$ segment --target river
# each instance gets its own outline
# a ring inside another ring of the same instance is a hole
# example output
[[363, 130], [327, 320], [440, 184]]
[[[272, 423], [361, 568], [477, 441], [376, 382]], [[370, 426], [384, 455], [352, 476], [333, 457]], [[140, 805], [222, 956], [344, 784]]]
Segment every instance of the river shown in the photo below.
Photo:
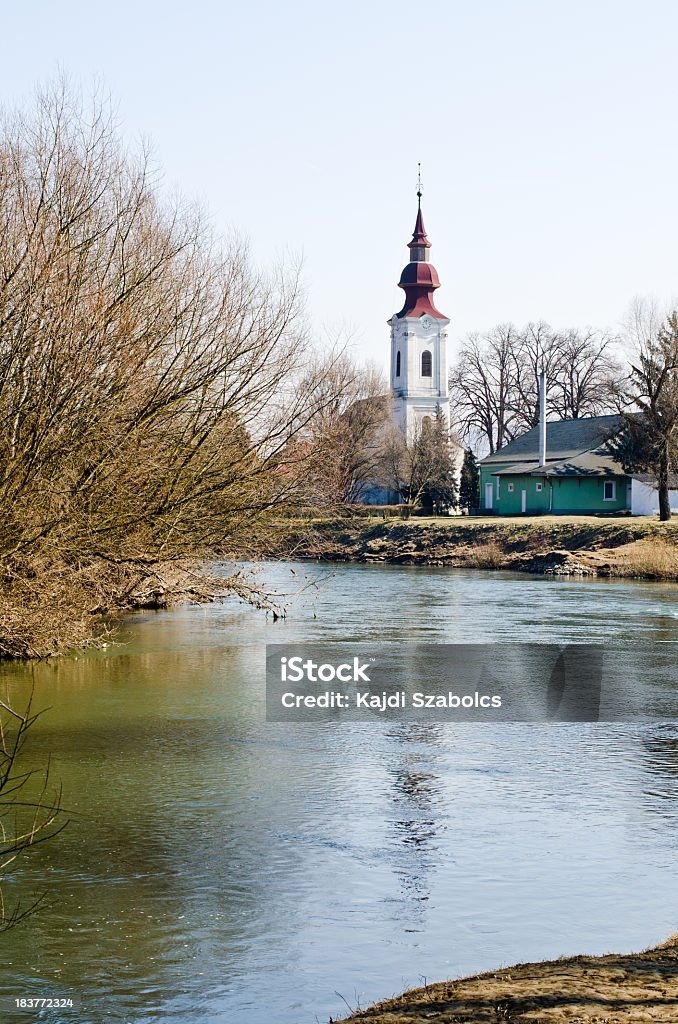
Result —
[[4, 997], [60, 995], [77, 999], [79, 1010], [45, 1012], [35, 1019], [57, 1022], [148, 1021], [205, 1024], [314, 1024], [421, 983], [532, 959], [640, 948], [659, 942], [678, 928], [678, 723], [608, 724], [271, 725], [264, 722], [263, 662], [265, 642], [381, 639], [406, 642], [535, 641], [678, 642], [678, 587], [660, 584], [553, 579], [439, 568], [340, 566], [278, 563], [261, 567], [261, 579], [287, 597], [288, 617], [278, 620], [236, 602], [136, 615], [127, 621], [117, 643], [102, 651], [33, 666], [4, 665], [2, 691], [19, 704], [34, 686], [34, 708], [45, 708], [29, 742], [29, 757], [51, 753], [51, 777], [61, 782], [70, 824], [60, 835], [15, 863], [2, 889], [7, 902], [44, 892], [47, 902], [35, 915], [2, 937], [1, 990]]

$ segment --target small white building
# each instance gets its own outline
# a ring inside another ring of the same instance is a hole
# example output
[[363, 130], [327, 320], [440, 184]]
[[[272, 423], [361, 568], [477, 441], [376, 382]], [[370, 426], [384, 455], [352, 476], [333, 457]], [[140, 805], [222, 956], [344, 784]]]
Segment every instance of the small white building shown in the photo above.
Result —
[[[630, 508], [633, 515], [650, 516], [659, 514], [659, 504], [657, 478], [650, 474], [635, 474], [631, 480]], [[668, 479], [671, 487], [669, 493], [670, 505], [672, 513], [678, 513], [678, 477], [673, 476]]]

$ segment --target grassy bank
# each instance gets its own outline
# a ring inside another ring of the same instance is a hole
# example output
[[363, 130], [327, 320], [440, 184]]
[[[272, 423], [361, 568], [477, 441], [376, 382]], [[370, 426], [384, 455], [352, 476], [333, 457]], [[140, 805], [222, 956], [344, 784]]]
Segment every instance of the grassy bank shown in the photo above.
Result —
[[597, 957], [581, 956], [533, 964], [524, 964], [460, 980], [428, 985], [351, 1015], [345, 1021], [375, 1024], [540, 1024], [673, 1024], [678, 1020], [678, 934], [663, 944], [640, 954], [626, 954]]
[[384, 562], [396, 564], [450, 566], [570, 575], [667, 580], [678, 581], [678, 522], [661, 523], [656, 519], [607, 519], [591, 517], [552, 517], [501, 519], [500, 518], [382, 519], [361, 518], [318, 520], [293, 530], [285, 543], [283, 553], [291, 557], [330, 561]]

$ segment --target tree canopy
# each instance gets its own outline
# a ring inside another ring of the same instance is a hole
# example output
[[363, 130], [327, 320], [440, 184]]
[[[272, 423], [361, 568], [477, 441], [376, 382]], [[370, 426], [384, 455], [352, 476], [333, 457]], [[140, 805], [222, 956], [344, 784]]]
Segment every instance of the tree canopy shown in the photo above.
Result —
[[450, 373], [450, 401], [456, 427], [462, 438], [494, 452], [539, 423], [539, 375], [542, 369], [546, 372], [548, 384], [548, 411], [550, 416], [560, 419], [578, 418], [614, 411], [618, 408], [618, 383], [622, 370], [614, 355], [615, 338], [607, 333], [588, 328], [557, 331], [540, 320], [519, 328], [510, 323], [498, 325], [484, 334], [471, 334], [465, 340]]

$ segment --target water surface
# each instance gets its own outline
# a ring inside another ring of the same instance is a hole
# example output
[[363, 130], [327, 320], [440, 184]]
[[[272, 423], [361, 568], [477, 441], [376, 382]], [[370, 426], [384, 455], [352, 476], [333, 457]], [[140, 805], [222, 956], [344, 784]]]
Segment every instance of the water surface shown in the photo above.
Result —
[[278, 564], [261, 569], [267, 583], [287, 595], [288, 618], [278, 621], [237, 603], [137, 615], [125, 626], [124, 643], [99, 653], [37, 666], [4, 666], [1, 686], [17, 703], [34, 684], [36, 707], [51, 706], [36, 726], [30, 752], [49, 751], [72, 820], [64, 833], [23, 860], [4, 887], [7, 900], [45, 890], [50, 905], [2, 939], [1, 991], [7, 994], [73, 994], [83, 1005], [78, 1013], [40, 1017], [54, 1021], [189, 1021], [201, 1024], [312, 1024], [416, 984], [529, 959], [642, 948], [677, 930], [678, 726], [673, 723], [634, 725], [267, 725], [264, 720], [264, 646], [266, 642], [342, 640], [457, 641], [678, 641], [678, 586], [557, 580], [449, 569]]

